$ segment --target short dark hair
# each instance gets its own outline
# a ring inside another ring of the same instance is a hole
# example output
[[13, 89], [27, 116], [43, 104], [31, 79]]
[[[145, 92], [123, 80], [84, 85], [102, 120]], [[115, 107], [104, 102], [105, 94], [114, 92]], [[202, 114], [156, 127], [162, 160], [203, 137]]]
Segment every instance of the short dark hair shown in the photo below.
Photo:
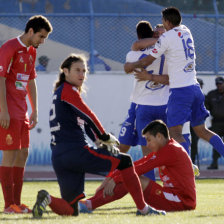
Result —
[[164, 9], [163, 8], [162, 13], [163, 19], [166, 21], [167, 20], [172, 24], [175, 26], [179, 26], [180, 25], [182, 20], [181, 15], [179, 9], [178, 9], [174, 7], [169, 7]]
[[28, 21], [25, 28], [25, 33], [27, 33], [31, 27], [33, 29], [34, 33], [38, 32], [42, 29], [45, 29], [48, 33], [52, 32], [53, 29], [51, 24], [47, 18], [41, 15], [34, 15], [36, 16], [32, 16]]
[[149, 38], [153, 37], [153, 29], [150, 22], [146, 21], [140, 21], [136, 26], [136, 30], [138, 38], [140, 39]]
[[145, 135], [148, 131], [150, 134], [151, 135], [155, 136], [159, 133], [160, 133], [166, 138], [170, 137], [169, 136], [169, 132], [167, 127], [165, 123], [161, 120], [155, 120], [151, 122], [142, 130], [142, 135]]

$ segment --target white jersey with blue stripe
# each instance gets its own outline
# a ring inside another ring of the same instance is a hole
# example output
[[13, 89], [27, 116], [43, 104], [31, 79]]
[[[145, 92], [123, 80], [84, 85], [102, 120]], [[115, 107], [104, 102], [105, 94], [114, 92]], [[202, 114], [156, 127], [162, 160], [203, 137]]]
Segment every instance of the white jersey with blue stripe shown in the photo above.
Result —
[[195, 65], [195, 61], [196, 57], [195, 54], [194, 41], [191, 33], [189, 29], [183, 25], [178, 26], [168, 31], [161, 35], [154, 47], [149, 54], [158, 59], [161, 55], [165, 54], [167, 62], [168, 68], [169, 82], [170, 88], [177, 88], [189, 86], [197, 83], [196, 76]]
[[[135, 78], [134, 82], [134, 86], [133, 91], [130, 98], [131, 102], [142, 105], [148, 105], [155, 106], [166, 105], [168, 101], [169, 95], [169, 86], [158, 83], [156, 83], [152, 81], [142, 81], [138, 82]], [[160, 55], [162, 56], [157, 59], [149, 66], [145, 69], [151, 74], [159, 74], [157, 75], [167, 74], [167, 69], [166, 60], [164, 55]], [[151, 50], [151, 48], [147, 48], [139, 51], [129, 51], [126, 57], [126, 62], [133, 62], [137, 61], [142, 58], [148, 56]]]

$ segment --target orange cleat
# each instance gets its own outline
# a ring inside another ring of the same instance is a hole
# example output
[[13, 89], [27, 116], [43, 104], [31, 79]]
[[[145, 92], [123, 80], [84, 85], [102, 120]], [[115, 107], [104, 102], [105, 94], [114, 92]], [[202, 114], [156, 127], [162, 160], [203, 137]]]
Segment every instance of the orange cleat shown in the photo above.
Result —
[[20, 204], [22, 205], [17, 206], [21, 209], [22, 213], [32, 213], [32, 211], [33, 210], [29, 209], [29, 207], [24, 204]]
[[10, 205], [7, 209], [6, 207], [4, 210], [4, 213], [7, 214], [19, 214], [23, 213], [20, 207], [15, 204]]

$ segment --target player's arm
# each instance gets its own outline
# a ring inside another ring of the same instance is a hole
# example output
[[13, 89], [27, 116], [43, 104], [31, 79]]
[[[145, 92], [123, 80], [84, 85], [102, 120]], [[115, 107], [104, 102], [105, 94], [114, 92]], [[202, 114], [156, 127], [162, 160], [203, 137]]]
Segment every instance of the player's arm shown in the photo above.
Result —
[[150, 55], [147, 56], [137, 61], [132, 63], [128, 62], [127, 61], [124, 65], [124, 71], [127, 73], [136, 72], [136, 69], [139, 68], [144, 68], [152, 64], [152, 63], [156, 58]]
[[85, 103], [82, 99], [79, 94], [76, 90], [68, 91], [68, 89], [64, 89], [62, 93], [61, 100], [68, 103], [70, 105], [71, 105], [75, 113], [77, 113], [80, 117], [82, 119], [88, 124], [100, 140], [110, 143], [119, 144], [119, 141], [112, 135], [108, 133], [106, 133], [102, 125], [95, 114]]
[[0, 110], [1, 108], [0, 115], [0, 124], [2, 128], [8, 129], [10, 122], [10, 117], [8, 111], [6, 96], [6, 87], [5, 82], [6, 78], [0, 76]]
[[145, 39], [141, 39], [134, 42], [131, 47], [131, 50], [136, 51], [146, 48], [150, 46], [156, 45], [154, 44], [157, 42], [157, 38], [143, 38]]
[[135, 78], [139, 81], [151, 81], [160, 83], [165, 85], [169, 85], [169, 76], [166, 74], [162, 75], [150, 74], [144, 69], [141, 69], [141, 71], [137, 71], [137, 69], [135, 73]]
[[6, 97], [6, 86], [5, 82], [9, 71], [13, 62], [14, 50], [13, 46], [8, 42], [4, 44], [3, 44], [0, 49], [0, 62], [1, 66], [0, 75], [0, 110], [1, 108], [0, 117], [0, 126], [6, 129], [9, 127], [10, 123], [10, 116], [8, 110], [7, 102]]
[[32, 113], [31, 113], [29, 121], [30, 125], [30, 129], [33, 129], [36, 125], [38, 121], [38, 109], [37, 92], [37, 88], [35, 79], [32, 79], [28, 81], [27, 90], [28, 91], [28, 95], [32, 110]]

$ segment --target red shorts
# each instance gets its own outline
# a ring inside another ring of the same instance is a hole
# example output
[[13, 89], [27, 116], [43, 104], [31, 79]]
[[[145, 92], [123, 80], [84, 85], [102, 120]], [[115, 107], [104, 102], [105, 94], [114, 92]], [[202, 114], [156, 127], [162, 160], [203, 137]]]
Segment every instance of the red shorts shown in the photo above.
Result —
[[147, 192], [144, 192], [144, 196], [146, 203], [147, 203], [151, 206], [159, 210], [172, 211], [177, 211], [188, 210], [191, 208], [187, 208], [178, 196], [173, 193], [169, 192], [168, 192], [160, 185], [153, 181], [150, 181], [149, 184], [150, 186], [147, 187]]
[[10, 119], [10, 125], [8, 129], [5, 129], [0, 126], [0, 150], [14, 150], [24, 148], [28, 148], [29, 146], [29, 120], [27, 119], [24, 120]]

